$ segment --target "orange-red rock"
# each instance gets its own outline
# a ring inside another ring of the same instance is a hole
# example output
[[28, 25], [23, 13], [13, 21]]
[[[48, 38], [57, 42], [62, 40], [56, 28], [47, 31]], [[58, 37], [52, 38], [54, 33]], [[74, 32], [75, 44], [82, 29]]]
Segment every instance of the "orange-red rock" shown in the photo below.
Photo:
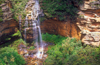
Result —
[[52, 19], [48, 19], [50, 20], [47, 20], [41, 23], [41, 29], [43, 33], [47, 33], [45, 32], [52, 34], [59, 34], [59, 35], [67, 37], [68, 36], [74, 37], [78, 39], [80, 39], [80, 35], [81, 37], [80, 32], [80, 31], [75, 22], [71, 23], [71, 21], [69, 20], [65, 22]]

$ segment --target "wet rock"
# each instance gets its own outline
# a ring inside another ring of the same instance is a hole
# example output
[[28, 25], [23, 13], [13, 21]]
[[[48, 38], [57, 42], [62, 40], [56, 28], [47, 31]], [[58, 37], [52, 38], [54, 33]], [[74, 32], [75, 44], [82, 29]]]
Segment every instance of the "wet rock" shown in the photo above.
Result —
[[31, 51], [28, 50], [29, 55], [36, 54], [38, 50], [34, 49], [36, 50], [29, 50]]
[[19, 45], [18, 44], [18, 49], [25, 48], [27, 47], [22, 43]]
[[16, 31], [17, 33], [18, 26], [18, 22], [17, 22], [13, 19], [9, 20], [6, 20], [8, 21], [2, 22], [0, 24], [0, 42], [5, 42], [5, 39], [9, 36], [15, 33]]
[[[47, 54], [43, 54], [42, 59], [38, 58], [37, 58], [36, 54], [38, 50], [39, 49], [29, 50], [27, 49], [29, 48], [24, 48], [22, 47], [27, 47], [22, 43], [18, 45], [18, 53], [24, 57], [26, 62], [27, 62], [26, 65], [43, 65], [43, 63], [47, 57]], [[44, 49], [46, 53], [48, 46], [45, 46]]]

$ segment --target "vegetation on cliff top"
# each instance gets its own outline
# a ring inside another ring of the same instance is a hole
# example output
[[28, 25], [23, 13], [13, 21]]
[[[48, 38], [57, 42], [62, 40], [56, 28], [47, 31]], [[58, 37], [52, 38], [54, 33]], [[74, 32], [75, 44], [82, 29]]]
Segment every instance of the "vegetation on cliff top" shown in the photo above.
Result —
[[[22, 17], [22, 19], [24, 19], [26, 15], [24, 10], [25, 8], [25, 6], [28, 1], [29, 0], [7, 0], [10, 1], [13, 7], [14, 8], [11, 8], [12, 13], [14, 14], [13, 18], [17, 20], [18, 20], [18, 16], [21, 15]], [[0, 4], [5, 3], [6, 0], [0, 0]], [[1, 17], [0, 16], [0, 21], [2, 21]], [[1, 13], [1, 7], [0, 9], [0, 15]]]
[[22, 19], [24, 19], [26, 15], [26, 12], [24, 11], [26, 4], [28, 1], [29, 0], [10, 0], [12, 3], [13, 8], [10, 10], [14, 13], [14, 17], [17, 21], [20, 14], [22, 17]]
[[[44, 9], [44, 13], [46, 17], [50, 18], [54, 18], [55, 17], [59, 19], [60, 20], [66, 20], [68, 17], [74, 20], [77, 15], [78, 6], [83, 3], [83, 0], [43, 0], [42, 2], [42, 6], [41, 4], [43, 11]], [[41, 1], [42, 0], [40, 0], [40, 1]], [[76, 5], [77, 5], [77, 6], [76, 7]]]

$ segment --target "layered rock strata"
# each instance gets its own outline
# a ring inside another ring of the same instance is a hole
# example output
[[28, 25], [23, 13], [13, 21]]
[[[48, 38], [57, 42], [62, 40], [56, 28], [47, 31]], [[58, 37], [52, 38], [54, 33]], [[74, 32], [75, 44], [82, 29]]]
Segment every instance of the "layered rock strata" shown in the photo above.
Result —
[[10, 1], [8, 0], [6, 2], [0, 5], [0, 8], [2, 8], [3, 16], [2, 15], [3, 21], [12, 19], [13, 14], [10, 9], [11, 7], [12, 9], [12, 5]]
[[7, 38], [16, 32], [18, 28], [18, 22], [15, 22], [17, 21], [13, 19], [13, 14], [10, 9], [11, 7], [12, 9], [12, 5], [11, 2], [7, 0], [6, 2], [0, 5], [0, 8], [2, 8], [3, 16], [2, 15], [3, 20], [4, 21], [0, 22], [0, 44], [4, 43], [6, 38]]
[[[69, 36], [74, 37], [78, 39], [82, 40], [83, 43], [91, 45], [98, 46], [100, 45], [100, 0], [84, 0], [84, 3], [83, 4], [79, 6], [80, 5], [76, 6], [80, 9], [79, 10], [77, 14], [79, 14], [79, 17], [77, 17], [77, 21], [72, 23], [70, 20], [64, 21], [66, 22], [55, 20], [56, 19], [45, 20], [45, 21], [41, 23], [41, 29], [43, 33], [47, 33], [45, 32], [53, 34], [58, 34], [63, 36], [67, 36], [65, 37]], [[78, 5], [76, 4], [74, 3], [74, 5]]]
[[94, 45], [95, 46], [99, 46], [100, 44], [100, 8], [99, 4], [100, 6], [100, 1], [94, 0], [87, 0], [89, 1], [84, 1], [84, 5], [81, 9], [78, 14], [80, 15], [78, 19], [77, 25], [81, 31], [81, 36], [82, 34], [81, 38], [82, 42], [86, 44]]
[[80, 33], [80, 29], [78, 27], [75, 22], [72, 22], [69, 20], [65, 22], [60, 21], [53, 19], [48, 19], [50, 20], [45, 20], [45, 21], [41, 23], [41, 29], [42, 33], [47, 33], [45, 32], [52, 34], [56, 34], [67, 37], [74, 37], [78, 39], [80, 39], [81, 35]]

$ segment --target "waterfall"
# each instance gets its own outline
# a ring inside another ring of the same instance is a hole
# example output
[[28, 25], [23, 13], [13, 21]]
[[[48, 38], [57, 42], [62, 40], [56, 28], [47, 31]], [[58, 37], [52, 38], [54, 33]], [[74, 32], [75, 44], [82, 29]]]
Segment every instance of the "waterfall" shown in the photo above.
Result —
[[[43, 53], [44, 48], [43, 50], [43, 48], [42, 39], [40, 25], [39, 15], [41, 12], [40, 13], [40, 8], [39, 1], [37, 0], [30, 0], [30, 2], [26, 5], [25, 10], [28, 10], [29, 12], [26, 17], [25, 19], [24, 28], [24, 38], [26, 43], [27, 31], [27, 29], [31, 29], [28, 27], [29, 20], [28, 22], [29, 19], [28, 18], [31, 18], [31, 22], [32, 21], [29, 25], [29, 27], [30, 25], [33, 30], [33, 37], [34, 37], [35, 33], [36, 35], [38, 31], [38, 37], [35, 37], [38, 39], [35, 40], [37, 51], [37, 53], [35, 55], [37, 58], [42, 59]], [[30, 8], [32, 8], [30, 12], [28, 9], [28, 7], [31, 5], [29, 4], [33, 4], [34, 2], [34, 5]], [[30, 14], [29, 15], [29, 13], [30, 13]], [[30, 17], [30, 16], [31, 16], [32, 17]], [[20, 22], [20, 21], [19, 20], [19, 22]], [[20, 25], [21, 25], [21, 24], [20, 23]], [[33, 38], [33, 39], [34, 39], [34, 38]]]
[[[35, 32], [36, 35], [37, 33], [37, 27], [35, 21], [32, 20], [33, 32], [33, 37]], [[38, 42], [38, 38], [35, 40], [37, 48], [36, 46], [37, 50], [39, 47]]]
[[24, 27], [25, 25], [24, 34], [25, 36], [24, 39], [26, 43], [26, 34], [27, 36], [26, 32], [28, 27], [28, 20], [27, 15], [25, 21]]

